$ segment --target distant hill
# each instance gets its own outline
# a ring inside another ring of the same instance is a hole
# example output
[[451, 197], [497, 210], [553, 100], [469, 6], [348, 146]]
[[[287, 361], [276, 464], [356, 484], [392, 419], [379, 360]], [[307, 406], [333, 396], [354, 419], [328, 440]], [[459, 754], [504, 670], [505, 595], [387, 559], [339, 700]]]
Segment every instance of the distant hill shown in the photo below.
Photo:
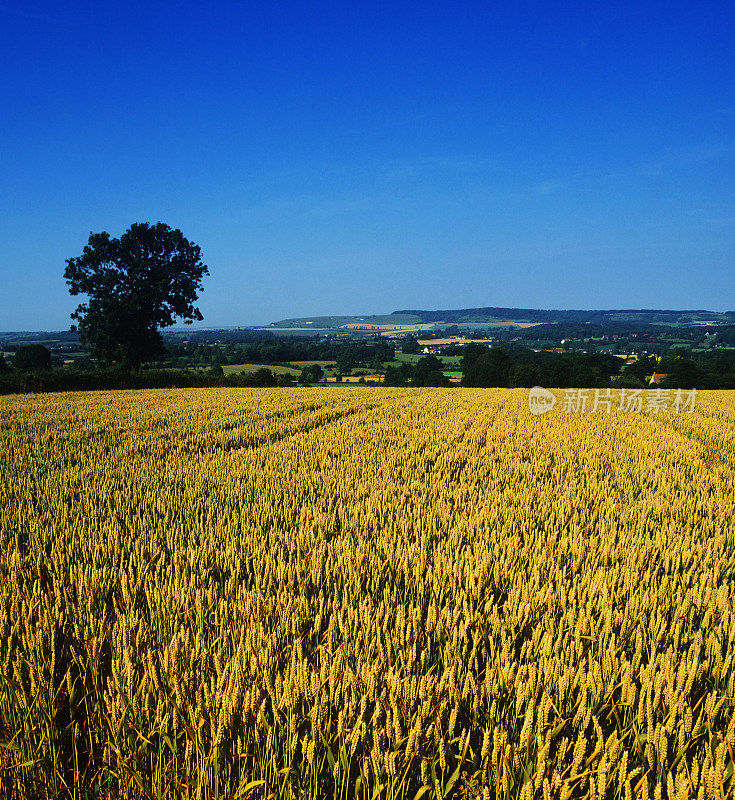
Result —
[[704, 310], [654, 310], [650, 309], [632, 310], [550, 310], [519, 308], [484, 307], [480, 308], [429, 311], [419, 310], [403, 310], [394, 312], [394, 315], [416, 318], [423, 323], [466, 324], [476, 323], [517, 322], [548, 323], [556, 322], [573, 323], [592, 323], [599, 324], [616, 322], [650, 324], [668, 324], [683, 325], [709, 323], [730, 323], [735, 321], [735, 312], [715, 312]]
[[293, 318], [271, 323], [271, 329], [314, 330], [341, 329], [346, 331], [420, 329], [454, 325], [488, 325], [495, 326], [541, 324], [545, 323], [606, 324], [614, 323], [671, 325], [678, 326], [710, 324], [730, 324], [735, 322], [735, 312], [716, 312], [705, 310], [625, 309], [615, 310], [553, 310], [522, 308], [490, 307], [442, 310], [424, 310], [414, 309], [394, 311], [390, 314], [354, 316], [322, 316]]
[[272, 323], [270, 327], [281, 328], [291, 328], [298, 329], [310, 327], [321, 329], [333, 328], [384, 327], [397, 327], [417, 325], [421, 323], [421, 319], [414, 313], [400, 313], [380, 315], [346, 316], [320, 316], [285, 319]]

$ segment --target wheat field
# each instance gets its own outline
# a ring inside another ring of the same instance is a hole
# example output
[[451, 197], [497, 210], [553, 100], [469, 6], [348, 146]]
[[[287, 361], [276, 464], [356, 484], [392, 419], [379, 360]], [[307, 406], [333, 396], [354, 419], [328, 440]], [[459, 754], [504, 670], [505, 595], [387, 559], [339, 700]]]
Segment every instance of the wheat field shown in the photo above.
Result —
[[332, 388], [317, 389], [217, 389], [64, 394], [0, 397], [0, 790], [6, 797], [145, 798], [446, 798], [717, 798], [734, 796], [735, 678], [734, 552], [735, 397], [727, 392], [702, 392], [692, 413], [564, 413], [561, 402], [545, 416], [530, 415], [526, 390]]

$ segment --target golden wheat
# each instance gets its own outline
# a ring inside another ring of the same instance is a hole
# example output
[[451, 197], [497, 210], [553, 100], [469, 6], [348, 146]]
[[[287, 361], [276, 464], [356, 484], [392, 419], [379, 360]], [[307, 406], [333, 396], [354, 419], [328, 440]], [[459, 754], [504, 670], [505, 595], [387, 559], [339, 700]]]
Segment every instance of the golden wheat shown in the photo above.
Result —
[[727, 392], [702, 393], [693, 414], [606, 413], [529, 415], [525, 390], [406, 390], [331, 388], [306, 390], [182, 390], [9, 397], [0, 399], [0, 771], [7, 796], [421, 798], [687, 798], [732, 797], [735, 736], [735, 620], [732, 585], [735, 568], [735, 399]]

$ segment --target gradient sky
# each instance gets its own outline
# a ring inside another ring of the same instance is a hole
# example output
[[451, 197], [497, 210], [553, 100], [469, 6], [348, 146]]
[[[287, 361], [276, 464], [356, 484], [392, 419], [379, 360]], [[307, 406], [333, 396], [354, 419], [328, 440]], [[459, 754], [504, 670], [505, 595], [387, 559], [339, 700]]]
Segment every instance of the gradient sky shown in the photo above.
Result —
[[735, 12], [731, 3], [430, 3], [235, 3], [0, 2], [0, 330], [67, 328], [75, 302], [63, 281], [64, 259], [80, 254], [90, 232], [105, 230], [118, 237], [133, 221], [164, 221], [201, 246], [210, 274], [199, 303], [207, 325], [255, 324], [300, 315], [382, 313], [401, 308], [451, 308], [488, 305], [551, 308], [682, 308], [735, 309]]

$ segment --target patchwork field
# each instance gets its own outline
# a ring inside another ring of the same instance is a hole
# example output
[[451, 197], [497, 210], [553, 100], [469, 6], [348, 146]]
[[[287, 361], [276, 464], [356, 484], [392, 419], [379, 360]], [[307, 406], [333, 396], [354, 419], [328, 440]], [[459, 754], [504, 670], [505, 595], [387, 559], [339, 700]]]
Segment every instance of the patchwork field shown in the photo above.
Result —
[[735, 663], [735, 523], [735, 396], [724, 391], [699, 394], [693, 413], [565, 412], [561, 391], [553, 411], [532, 417], [525, 390], [329, 388], [313, 389], [218, 389], [11, 396], [0, 398], [0, 783], [7, 797], [234, 798], [591, 798], [713, 798], [733, 795]]

